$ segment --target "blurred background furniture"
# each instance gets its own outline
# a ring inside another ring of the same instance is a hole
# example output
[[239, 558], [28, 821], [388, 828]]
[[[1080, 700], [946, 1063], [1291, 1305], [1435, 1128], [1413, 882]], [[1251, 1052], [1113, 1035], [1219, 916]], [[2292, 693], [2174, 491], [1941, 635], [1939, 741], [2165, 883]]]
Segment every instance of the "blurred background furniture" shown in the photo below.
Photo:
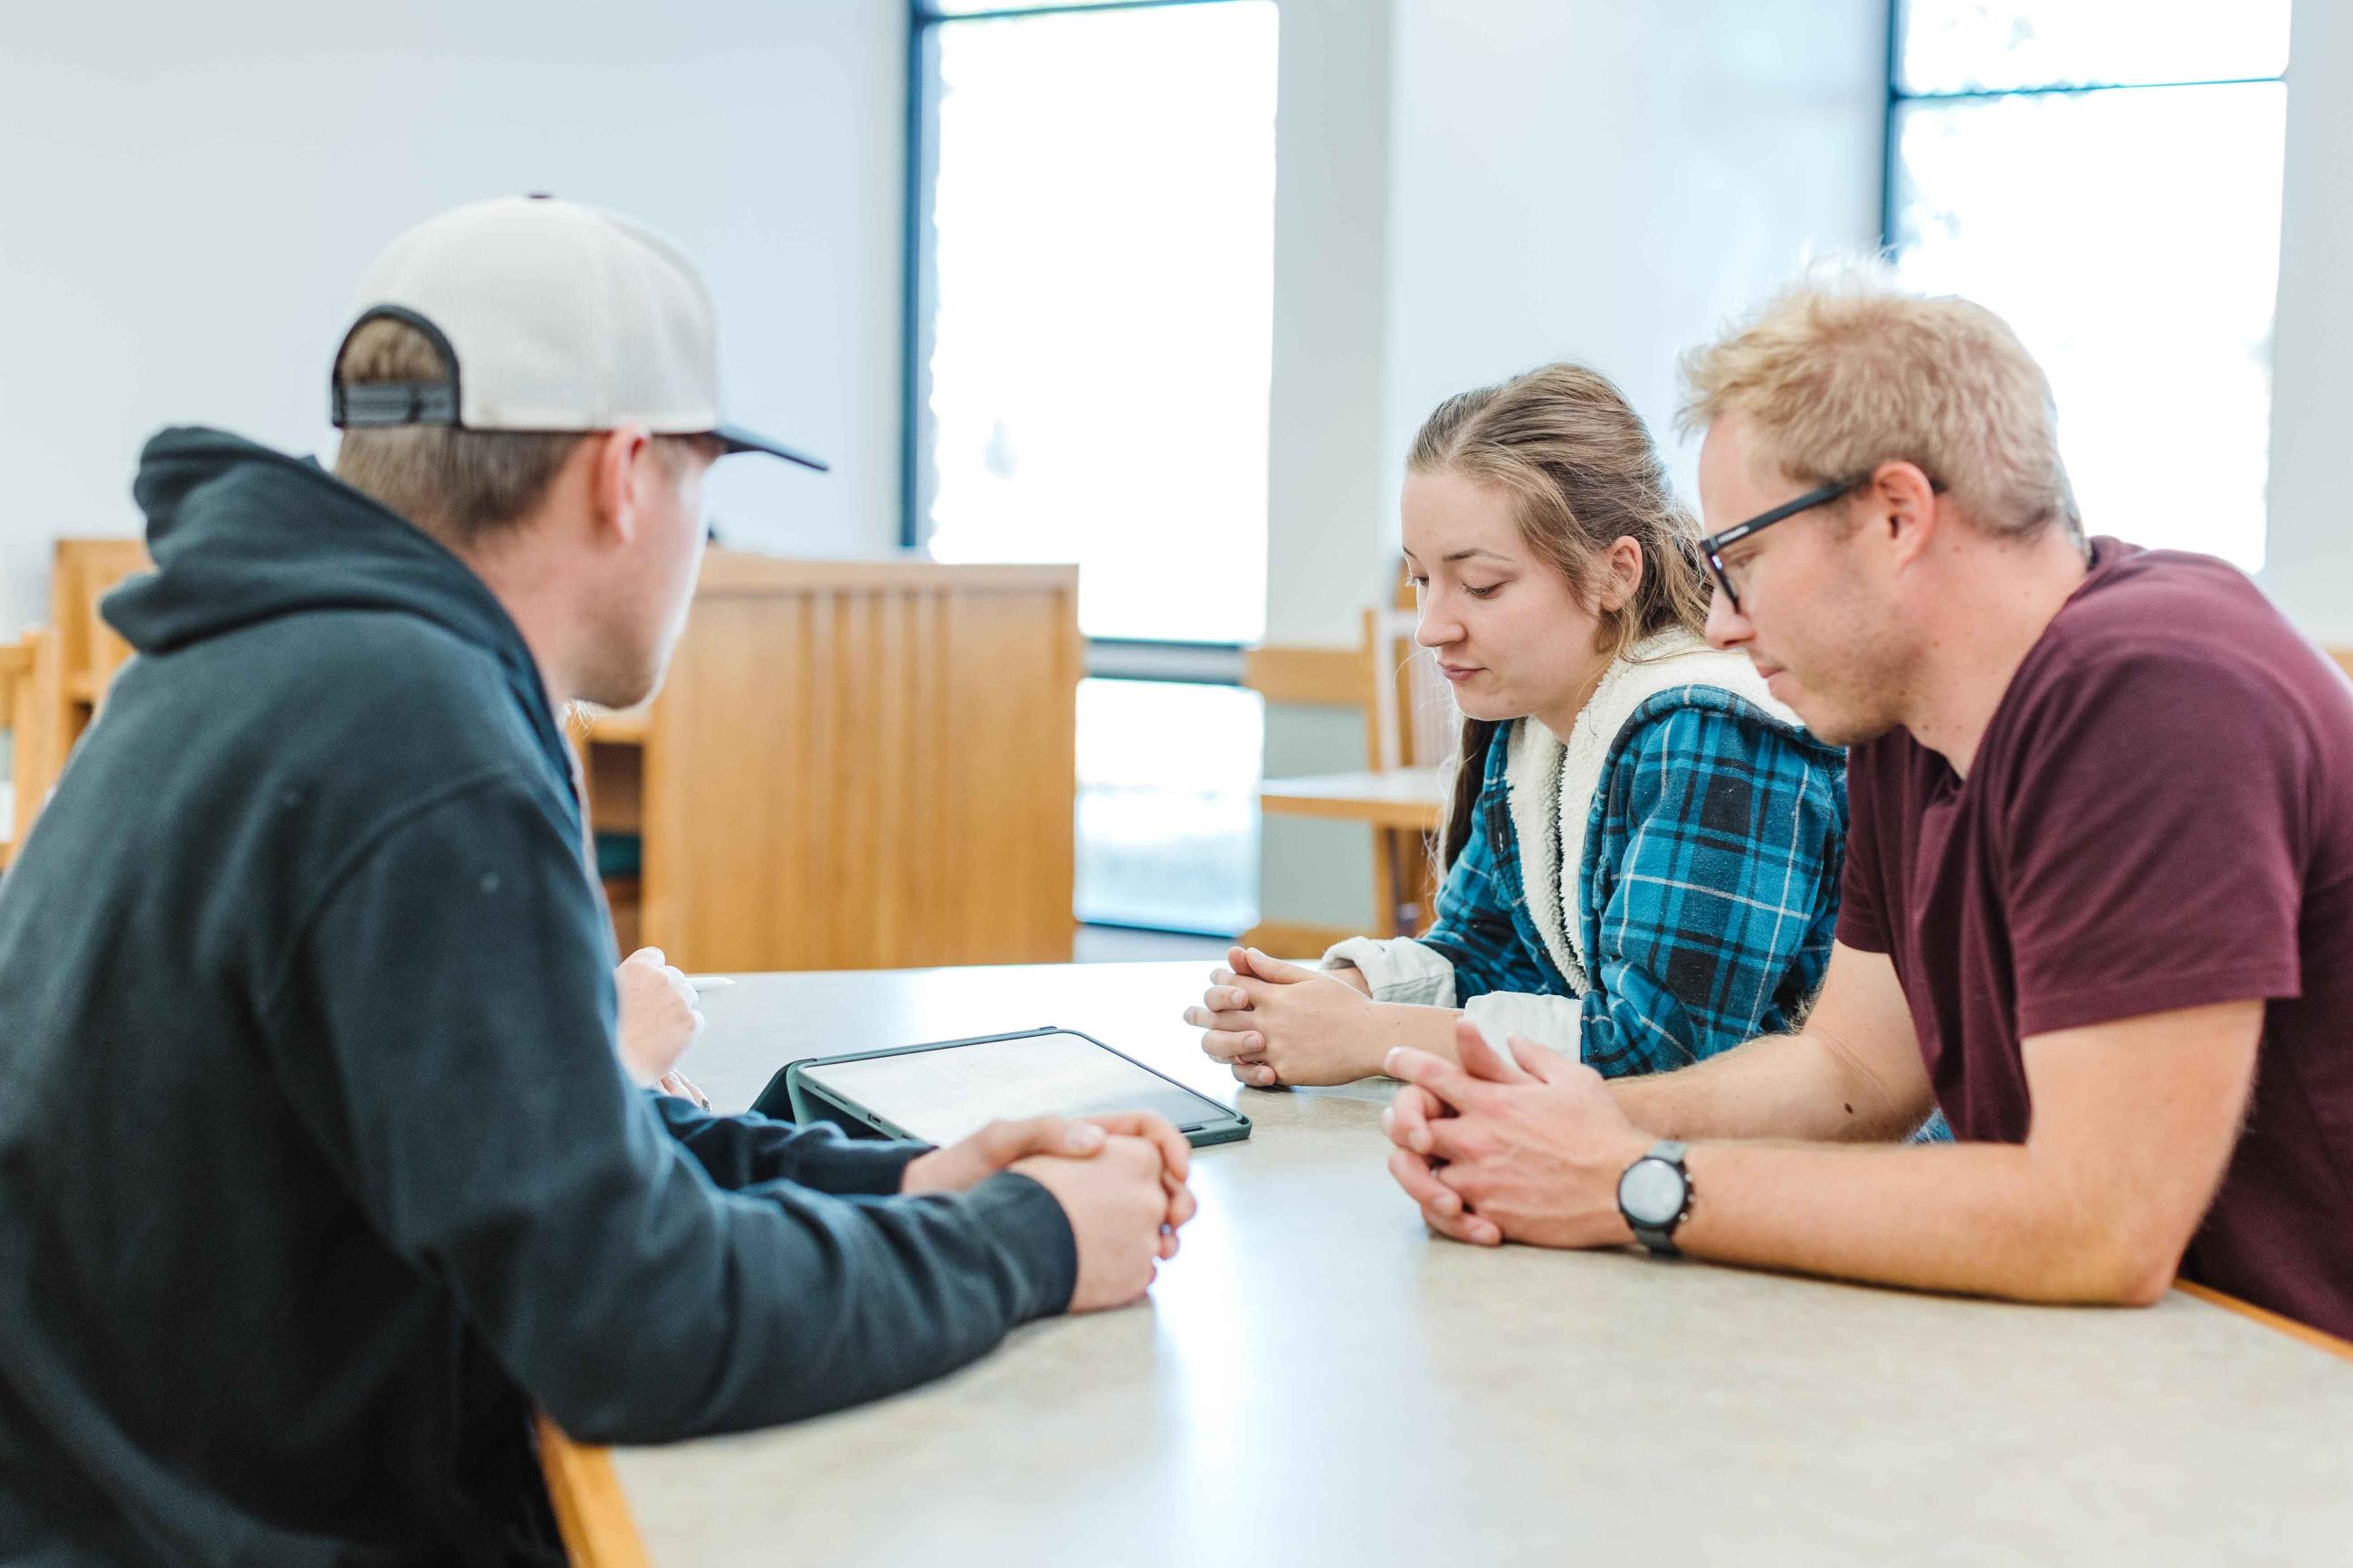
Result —
[[64, 672], [64, 740], [69, 750], [89, 725], [113, 675], [131, 656], [130, 645], [97, 613], [100, 601], [124, 578], [153, 569], [142, 539], [129, 537], [61, 538], [55, 546], [50, 593], [51, 622], [58, 635]]
[[1268, 779], [1260, 792], [1265, 813], [1365, 822], [1372, 833], [1374, 906], [1364, 931], [1376, 936], [1410, 935], [1428, 925], [1433, 893], [1434, 841], [1443, 824], [1450, 761], [1456, 744], [1461, 715], [1431, 656], [1413, 640], [1419, 616], [1410, 589], [1401, 579], [1395, 603], [1363, 612], [1362, 640], [1347, 681], [1363, 705], [1367, 767], [1362, 772]]
[[[695, 969], [859, 968], [952, 963], [1067, 962], [1071, 953], [1076, 688], [1082, 669], [1075, 567], [790, 560], [716, 549], [707, 553], [691, 616], [660, 697], [643, 710], [587, 719], [579, 737], [602, 877], [621, 947], [654, 945]], [[149, 563], [138, 540], [60, 540], [53, 581], [53, 677], [27, 647], [0, 649], [0, 677], [41, 717], [16, 745], [20, 800], [41, 800], [130, 650], [96, 613], [106, 591]]]
[[715, 550], [708, 553], [691, 616], [660, 696], [644, 710], [595, 717], [584, 736], [590, 810], [621, 946], [653, 945], [694, 969], [854, 968], [1069, 960], [1071, 946], [1076, 688], [1082, 669], [1075, 567], [802, 561]]
[[52, 626], [31, 628], [14, 644], [0, 645], [0, 716], [6, 717], [8, 764], [5, 809], [0, 809], [0, 868], [9, 863], [61, 773], [69, 744], [65, 732], [64, 672], [58, 634]]
[[9, 764], [5, 813], [0, 813], [0, 867], [12, 860], [64, 770], [70, 751], [90, 721], [108, 681], [130, 655], [129, 646], [96, 614], [99, 599], [122, 578], [150, 567], [142, 541], [133, 538], [59, 539], [53, 547], [49, 625], [31, 628], [14, 643], [0, 644], [0, 713], [6, 718]]

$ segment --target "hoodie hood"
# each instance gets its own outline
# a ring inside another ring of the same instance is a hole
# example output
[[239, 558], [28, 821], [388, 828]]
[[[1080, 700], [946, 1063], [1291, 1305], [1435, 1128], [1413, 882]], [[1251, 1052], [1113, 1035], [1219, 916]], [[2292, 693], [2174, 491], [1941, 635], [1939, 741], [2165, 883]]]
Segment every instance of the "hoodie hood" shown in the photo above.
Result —
[[203, 427], [165, 428], [146, 444], [133, 487], [156, 572], [130, 580], [104, 597], [100, 613], [142, 656], [159, 656], [282, 617], [332, 611], [393, 612], [417, 616], [493, 656], [553, 765], [568, 777], [569, 754], [530, 650], [506, 611], [480, 578], [451, 552], [393, 511], [330, 475], [312, 458], [295, 458], [227, 433]]

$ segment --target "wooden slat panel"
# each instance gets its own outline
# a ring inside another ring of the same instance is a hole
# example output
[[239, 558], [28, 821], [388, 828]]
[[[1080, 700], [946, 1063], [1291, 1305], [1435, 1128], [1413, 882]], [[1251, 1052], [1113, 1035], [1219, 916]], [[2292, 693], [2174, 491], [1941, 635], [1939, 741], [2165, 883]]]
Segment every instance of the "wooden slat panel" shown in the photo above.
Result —
[[926, 868], [938, 854], [927, 807], [932, 793], [921, 761], [926, 742], [935, 737], [928, 718], [937, 700], [936, 661], [924, 641], [931, 634], [925, 610], [940, 597], [902, 588], [877, 595], [871, 715], [879, 754], [893, 761], [878, 780], [877, 808], [897, 847], [876, 868], [877, 943], [881, 951], [906, 951], [918, 941], [918, 924], [927, 891]]
[[[979, 953], [981, 963], [1068, 962], [1071, 927], [1070, 895], [1075, 800], [1075, 675], [1062, 646], [1060, 603], [992, 595], [957, 596], [948, 611], [958, 694], [952, 705], [947, 757], [953, 772], [938, 793], [954, 805], [947, 825], [960, 842], [943, 854], [943, 869], [955, 877], [957, 949]], [[965, 671], [991, 672], [976, 680]]]
[[840, 889], [857, 910], [856, 922], [874, 952], [892, 952], [891, 929], [894, 913], [878, 875], [886, 858], [899, 852], [901, 846], [885, 840], [884, 802], [887, 770], [905, 763], [882, 748], [877, 722], [887, 696], [872, 680], [879, 640], [876, 618], [878, 591], [868, 589], [830, 593], [833, 641], [828, 694], [835, 710], [828, 715], [834, 743], [826, 756], [828, 790], [833, 810], [831, 877], [825, 885]]
[[1066, 961], [1070, 952], [1076, 679], [1075, 574], [1069, 569], [985, 569], [902, 563], [879, 575], [834, 570], [841, 563], [765, 563], [751, 586], [730, 566], [724, 593], [707, 574], [665, 691], [653, 709], [646, 737], [644, 939], [691, 967], [714, 970], [854, 968], [985, 962]]

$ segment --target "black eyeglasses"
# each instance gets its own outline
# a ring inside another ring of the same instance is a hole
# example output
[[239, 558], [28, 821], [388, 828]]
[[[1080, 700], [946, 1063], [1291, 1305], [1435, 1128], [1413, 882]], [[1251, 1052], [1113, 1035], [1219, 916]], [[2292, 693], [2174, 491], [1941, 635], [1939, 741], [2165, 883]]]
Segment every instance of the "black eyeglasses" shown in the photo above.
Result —
[[1873, 476], [1868, 472], [1811, 490], [1721, 532], [1700, 540], [1700, 548], [1716, 582], [1736, 612], [1742, 609], [1739, 594], [1723, 558], [1723, 552], [1778, 521], [1841, 499], [1866, 483]]

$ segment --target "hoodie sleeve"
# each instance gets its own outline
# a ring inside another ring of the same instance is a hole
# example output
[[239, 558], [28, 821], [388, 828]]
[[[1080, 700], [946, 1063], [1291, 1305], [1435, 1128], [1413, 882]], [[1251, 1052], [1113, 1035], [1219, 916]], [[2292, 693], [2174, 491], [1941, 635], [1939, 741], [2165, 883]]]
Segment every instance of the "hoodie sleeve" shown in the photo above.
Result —
[[899, 1192], [907, 1164], [933, 1146], [919, 1142], [851, 1139], [830, 1126], [798, 1126], [754, 1113], [715, 1115], [681, 1099], [648, 1089], [645, 1096], [673, 1138], [699, 1163], [715, 1184], [732, 1191], [779, 1180], [828, 1194], [887, 1195]]
[[[1073, 1237], [1053, 1196], [1029, 1179], [1006, 1173], [961, 1195], [831, 1198], [775, 1178], [724, 1191], [621, 1071], [613, 1044], [614, 995], [595, 900], [554, 809], [517, 779], [455, 787], [354, 847], [298, 939], [269, 1010], [278, 1068], [291, 1101], [390, 1247], [443, 1285], [525, 1394], [582, 1441], [649, 1443], [786, 1421], [866, 1401], [941, 1374], [987, 1352], [1016, 1323], [1065, 1308], [1076, 1276]], [[732, 1159], [732, 1174], [761, 1175], [760, 1159]]]
[[1582, 1059], [1607, 1077], [1670, 1070], [1695, 1063], [1781, 1026], [1820, 984], [1834, 924], [1845, 816], [1841, 771], [1780, 730], [1704, 707], [1673, 709], [1627, 738], [1604, 785], [1609, 790], [1589, 902], [1597, 910], [1587, 928], [1591, 987], [1583, 999]]

